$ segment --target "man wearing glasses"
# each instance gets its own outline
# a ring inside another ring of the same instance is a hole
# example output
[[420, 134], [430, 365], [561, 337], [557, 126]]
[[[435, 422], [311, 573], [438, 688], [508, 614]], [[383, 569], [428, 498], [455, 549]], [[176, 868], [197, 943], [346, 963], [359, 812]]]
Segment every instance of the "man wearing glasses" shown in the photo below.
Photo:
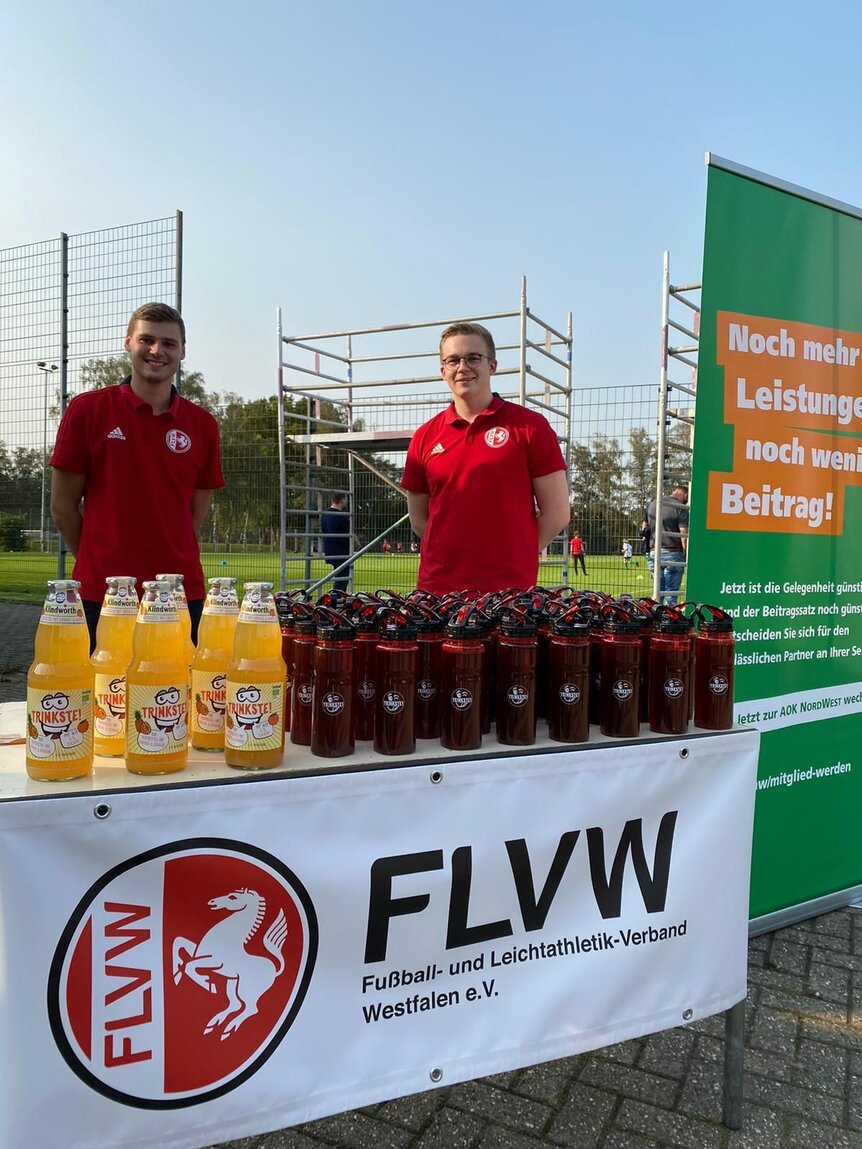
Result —
[[441, 374], [454, 398], [448, 408], [421, 426], [412, 436], [401, 484], [406, 493], [411, 526], [422, 541], [417, 587], [436, 593], [473, 589], [481, 593], [513, 587], [528, 588], [537, 582], [539, 553], [568, 524], [570, 513], [565, 463], [555, 432], [541, 413], [504, 400], [491, 390], [491, 377], [497, 370], [495, 343], [489, 331], [478, 324], [462, 322], [447, 327], [440, 339]]

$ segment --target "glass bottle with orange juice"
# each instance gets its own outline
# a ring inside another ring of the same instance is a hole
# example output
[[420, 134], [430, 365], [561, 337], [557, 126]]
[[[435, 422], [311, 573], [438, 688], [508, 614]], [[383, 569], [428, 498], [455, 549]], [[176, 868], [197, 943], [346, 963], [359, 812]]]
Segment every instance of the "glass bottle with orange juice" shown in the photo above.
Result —
[[222, 577], [209, 579], [209, 588], [199, 627], [197, 648], [192, 662], [192, 680], [190, 704], [191, 745], [196, 749], [211, 751], [224, 750], [227, 669], [231, 659], [239, 609], [237, 599], [235, 578]]
[[270, 583], [251, 582], [245, 584], [245, 592], [237, 623], [231, 662], [228, 667], [225, 748], [225, 763], [238, 768], [254, 770], [276, 766], [281, 762], [284, 750], [284, 707], [286, 668], [281, 651], [281, 633]]
[[170, 582], [157, 580], [144, 582], [140, 611], [134, 628], [132, 657], [127, 672], [127, 710], [125, 763], [130, 772], [141, 774], [164, 774], [181, 770], [186, 765], [188, 749], [187, 713], [188, 703], [188, 669], [184, 639]]
[[95, 672], [94, 719], [94, 751], [98, 756], [122, 757], [125, 749], [126, 694], [126, 671], [132, 655], [132, 639], [138, 608], [135, 578], [130, 576], [108, 576], [106, 580], [106, 590], [97, 626], [96, 647], [90, 659]]
[[170, 585], [175, 601], [183, 637], [184, 650], [188, 665], [190, 668], [195, 652], [195, 647], [191, 637], [191, 620], [184, 585], [184, 574], [156, 574], [156, 581], [167, 581]]
[[80, 582], [72, 580], [48, 581], [48, 591], [36, 633], [34, 659], [27, 674], [27, 721], [26, 768], [29, 778], [46, 781], [60, 781], [84, 777], [91, 772], [93, 764], [93, 695], [94, 673], [89, 658], [89, 633], [79, 595]]

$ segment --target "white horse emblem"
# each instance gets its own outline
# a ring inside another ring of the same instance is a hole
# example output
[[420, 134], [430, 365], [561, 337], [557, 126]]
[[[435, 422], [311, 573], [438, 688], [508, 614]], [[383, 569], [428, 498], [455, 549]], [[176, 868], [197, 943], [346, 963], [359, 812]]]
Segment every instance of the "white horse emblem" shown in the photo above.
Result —
[[172, 970], [175, 984], [179, 983], [184, 974], [212, 994], [219, 993], [217, 981], [223, 979], [228, 1005], [207, 1021], [204, 1033], [209, 1033], [222, 1025], [221, 1040], [237, 1030], [242, 1023], [257, 1012], [258, 1001], [286, 968], [282, 952], [287, 935], [287, 922], [281, 909], [268, 927], [262, 941], [271, 958], [248, 953], [245, 946], [262, 925], [266, 914], [265, 898], [254, 890], [244, 888], [210, 899], [207, 905], [214, 910], [224, 909], [230, 912], [207, 931], [198, 943], [182, 937], [174, 938]]

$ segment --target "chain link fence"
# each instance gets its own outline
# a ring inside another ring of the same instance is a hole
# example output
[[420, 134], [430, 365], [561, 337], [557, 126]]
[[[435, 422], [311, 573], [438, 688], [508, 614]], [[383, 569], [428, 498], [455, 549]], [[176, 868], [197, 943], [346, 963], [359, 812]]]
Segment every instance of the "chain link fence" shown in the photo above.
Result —
[[60, 416], [70, 398], [82, 387], [82, 376], [93, 362], [120, 354], [129, 314], [143, 303], [154, 299], [181, 306], [182, 214], [178, 212], [172, 217], [73, 235], [62, 234], [53, 240], [0, 250], [0, 595], [30, 594], [62, 569], [61, 544], [50, 518], [50, 456]]

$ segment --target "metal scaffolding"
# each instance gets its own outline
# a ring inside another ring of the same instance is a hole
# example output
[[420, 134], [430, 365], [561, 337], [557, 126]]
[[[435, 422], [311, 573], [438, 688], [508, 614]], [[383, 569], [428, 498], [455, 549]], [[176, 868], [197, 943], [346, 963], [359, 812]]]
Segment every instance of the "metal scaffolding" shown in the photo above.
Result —
[[[672, 479], [689, 483], [689, 505], [691, 500], [691, 457], [694, 433], [700, 318], [700, 303], [689, 297], [701, 290], [701, 283], [672, 285], [670, 279], [670, 256], [667, 250], [663, 253], [661, 352], [657, 436], [655, 556], [652, 597], [662, 602], [660, 586], [663, 567], [686, 565], [675, 563], [661, 563], [661, 509], [665, 496], [665, 486]], [[691, 370], [688, 384], [670, 380], [668, 375], [669, 359]], [[676, 467], [672, 474], [669, 464], [672, 449], [674, 456], [685, 455], [684, 464], [676, 457]], [[681, 335], [687, 341], [676, 345], [671, 344], [672, 332]], [[670, 400], [674, 391], [687, 398], [675, 404]], [[671, 429], [674, 425], [678, 428], [687, 428], [686, 433], [674, 435]], [[685, 316], [687, 323], [679, 322], [677, 315]]]

